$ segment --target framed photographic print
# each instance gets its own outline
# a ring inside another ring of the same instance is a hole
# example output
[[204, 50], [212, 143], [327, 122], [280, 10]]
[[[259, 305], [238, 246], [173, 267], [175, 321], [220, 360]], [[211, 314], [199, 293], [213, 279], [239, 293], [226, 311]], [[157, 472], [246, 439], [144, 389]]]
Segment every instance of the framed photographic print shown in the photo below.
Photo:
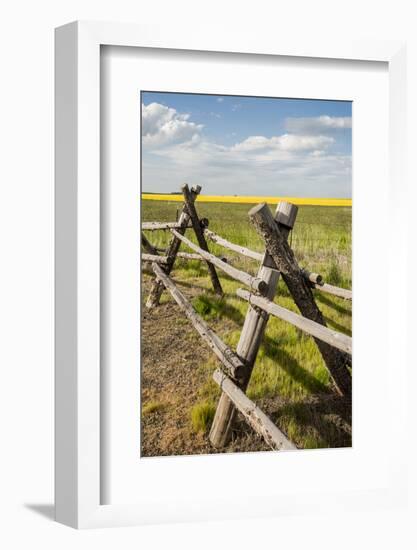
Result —
[[[403, 228], [400, 203], [403, 186], [404, 113], [403, 109], [404, 45], [385, 42], [292, 44], [269, 38], [224, 33], [215, 38], [203, 31], [179, 37], [175, 32], [126, 25], [77, 22], [56, 30], [56, 520], [77, 527], [262, 516], [314, 510], [361, 508], [399, 503], [404, 497], [402, 417], [401, 397], [405, 378], [405, 360], [398, 351], [406, 335], [400, 322], [406, 302], [395, 299], [396, 285], [390, 269], [406, 269], [394, 235]], [[379, 277], [382, 257], [390, 258]], [[381, 316], [381, 296], [389, 314]], [[385, 444], [395, 434], [396, 445]]]

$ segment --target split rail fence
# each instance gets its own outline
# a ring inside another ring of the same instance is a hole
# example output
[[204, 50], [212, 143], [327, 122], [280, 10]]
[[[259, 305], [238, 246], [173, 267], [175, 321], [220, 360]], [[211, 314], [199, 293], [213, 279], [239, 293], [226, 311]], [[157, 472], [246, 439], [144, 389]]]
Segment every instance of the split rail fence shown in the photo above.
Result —
[[[288, 450], [297, 448], [278, 427], [245, 394], [270, 314], [286, 321], [314, 338], [334, 385], [335, 391], [341, 395], [351, 396], [352, 387], [351, 366], [352, 338], [328, 328], [322, 314], [315, 301], [312, 288], [349, 300], [353, 299], [351, 291], [325, 283], [320, 275], [301, 268], [298, 264], [293, 251], [288, 243], [288, 236], [295, 223], [298, 209], [295, 205], [285, 202], [278, 203], [274, 217], [268, 206], [262, 203], [249, 210], [249, 219], [265, 243], [265, 253], [260, 253], [231, 242], [208, 229], [208, 220], [199, 217], [194, 203], [201, 190], [200, 185], [191, 189], [186, 184], [182, 188], [184, 202], [179, 219], [175, 222], [146, 222], [142, 223], [142, 261], [150, 263], [155, 276], [146, 304], [148, 308], [156, 307], [164, 289], [168, 290], [202, 338], [217, 357], [220, 364], [212, 377], [222, 390], [209, 436], [211, 443], [219, 448], [228, 444], [237, 410], [241, 413], [249, 425], [275, 450]], [[194, 309], [192, 305], [177, 287], [170, 275], [177, 257], [183, 260], [198, 260], [206, 262], [214, 291], [219, 295], [223, 294], [217, 268], [247, 287], [237, 289], [236, 294], [248, 303], [248, 309], [236, 351], [227, 346]], [[233, 266], [223, 257], [217, 257], [209, 251], [207, 240], [215, 243], [238, 254], [260, 262], [257, 275], [253, 276]], [[301, 314], [297, 314], [274, 303], [278, 282], [281, 276]], [[143, 232], [157, 230], [170, 231], [171, 239], [165, 251], [153, 246]], [[193, 229], [198, 245], [185, 236], [186, 229]], [[185, 245], [194, 252], [179, 252], [181, 244]]]

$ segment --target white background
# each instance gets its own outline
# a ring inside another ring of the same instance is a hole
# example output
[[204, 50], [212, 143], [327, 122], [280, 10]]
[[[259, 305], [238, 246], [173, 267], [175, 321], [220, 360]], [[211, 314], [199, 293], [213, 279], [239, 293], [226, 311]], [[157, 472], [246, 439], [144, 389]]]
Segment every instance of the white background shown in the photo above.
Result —
[[[137, 548], [141, 545], [153, 548], [221, 548], [241, 544], [242, 548], [282, 545], [292, 548], [334, 548], [335, 541], [339, 549], [370, 545], [381, 548], [414, 548], [417, 536], [412, 532], [411, 521], [417, 512], [411, 509], [335, 517], [316, 514], [300, 517], [281, 517], [275, 520], [194, 525], [160, 526], [99, 531], [77, 532], [51, 522], [39, 511], [51, 515], [53, 492], [53, 111], [53, 27], [75, 19], [90, 19], [173, 24], [179, 31], [189, 25], [211, 24], [215, 34], [217, 25], [246, 27], [249, 33], [271, 31], [284, 36], [325, 34], [331, 36], [394, 38], [408, 39], [409, 151], [416, 151], [417, 43], [412, 2], [324, 2], [233, 1], [187, 2], [179, 0], [158, 2], [78, 0], [66, 3], [49, 1], [23, 2], [17, 0], [2, 10], [0, 39], [1, 43], [0, 129], [2, 142], [0, 166], [1, 197], [0, 206], [1, 265], [0, 274], [1, 345], [0, 424], [0, 474], [1, 514], [0, 544], [5, 548], [86, 548], [94, 546], [101, 548]], [[415, 188], [417, 179], [413, 153], [408, 161], [409, 179], [408, 200], [404, 202], [404, 215], [410, 218], [410, 231], [415, 235]], [[415, 372], [410, 368], [409, 388], [410, 402], [410, 463], [416, 463], [415, 434], [416, 408], [412, 401], [416, 379]], [[416, 486], [414, 473], [411, 469], [412, 504], [415, 505]], [[390, 434], [380, 446], [395, 444], [395, 434]], [[387, 224], [381, 219], [381, 232], [387, 231]], [[398, 235], [400, 243], [406, 242], [407, 235]], [[415, 240], [409, 237], [410, 253]], [[415, 294], [409, 297], [415, 308]]]

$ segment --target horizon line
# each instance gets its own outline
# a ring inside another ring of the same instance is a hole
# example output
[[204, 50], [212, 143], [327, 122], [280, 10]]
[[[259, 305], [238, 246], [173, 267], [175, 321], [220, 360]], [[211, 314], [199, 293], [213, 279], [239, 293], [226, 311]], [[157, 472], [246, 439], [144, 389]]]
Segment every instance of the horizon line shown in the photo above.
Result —
[[[281, 201], [291, 202], [298, 205], [337, 206], [352, 206], [352, 198], [309, 197], [267, 196], [255, 195], [198, 195], [197, 202], [212, 202], [235, 203], [252, 203], [265, 202], [271, 204], [276, 204]], [[182, 202], [184, 197], [181, 192], [169, 193], [157, 193], [143, 192], [141, 195], [142, 200], [148, 200]]]

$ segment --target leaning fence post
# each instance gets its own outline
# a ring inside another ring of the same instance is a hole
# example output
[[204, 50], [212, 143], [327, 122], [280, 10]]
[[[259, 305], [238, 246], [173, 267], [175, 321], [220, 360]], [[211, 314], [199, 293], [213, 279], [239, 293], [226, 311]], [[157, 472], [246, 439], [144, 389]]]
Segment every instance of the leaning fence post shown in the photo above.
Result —
[[[209, 252], [208, 246], [203, 232], [203, 228], [201, 227], [197, 212], [192, 195], [186, 183], [182, 188], [185, 203], [187, 207], [188, 213], [191, 219], [192, 225], [197, 238], [198, 243], [201, 249], [207, 252]], [[214, 291], [222, 297], [223, 293], [222, 287], [217, 274], [215, 266], [208, 261], [206, 261]]]
[[[164, 268], [164, 272], [169, 275], [173, 267], [181, 242], [179, 239], [173, 236], [166, 252], [167, 262]], [[164, 286], [161, 281], [155, 279], [146, 303], [146, 307], [150, 309], [158, 305]], [[178, 232], [183, 235], [185, 232], [190, 219], [190, 218], [186, 204], [184, 204], [181, 214], [178, 220], [179, 227]], [[201, 186], [192, 187], [191, 194], [191, 199], [193, 202], [201, 191]]]
[[[260, 204], [250, 210], [249, 217], [258, 233], [264, 238], [266, 249], [283, 278], [298, 308], [303, 316], [320, 324], [326, 326], [324, 318], [314, 299], [310, 285], [306, 280], [297, 262], [294, 254], [286, 239], [275, 222], [269, 209], [266, 204]], [[352, 389], [352, 377], [349, 370], [351, 366], [351, 357], [345, 353], [320, 340], [315, 340], [339, 394], [350, 396]]]
[[141, 243], [144, 249], [150, 254], [158, 255], [158, 251], [156, 247], [152, 245], [146, 237], [142, 231], [141, 236]]
[[[249, 305], [244, 324], [236, 351], [238, 355], [245, 364], [245, 369], [239, 380], [239, 387], [245, 391], [249, 381], [269, 316], [266, 312]], [[210, 441], [216, 447], [222, 447], [227, 444], [230, 437], [235, 416], [236, 410], [232, 402], [226, 394], [222, 393], [220, 397], [210, 432]], [[298, 206], [285, 202], [280, 202], [276, 208], [275, 219], [284, 238], [288, 238], [288, 234], [293, 227], [297, 216]], [[279, 278], [279, 273], [269, 257], [266, 253], [258, 272], [257, 277], [263, 279], [268, 285], [267, 290], [264, 294], [267, 298], [272, 300], [275, 294]]]

